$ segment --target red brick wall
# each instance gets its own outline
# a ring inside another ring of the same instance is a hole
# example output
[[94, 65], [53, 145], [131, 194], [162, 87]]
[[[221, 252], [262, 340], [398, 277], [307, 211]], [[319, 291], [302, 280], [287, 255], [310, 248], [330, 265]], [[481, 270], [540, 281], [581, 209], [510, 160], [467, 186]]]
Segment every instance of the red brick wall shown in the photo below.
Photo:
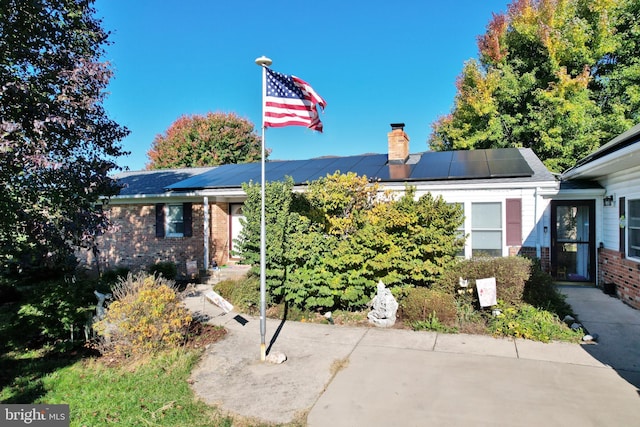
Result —
[[222, 265], [228, 262], [229, 258], [229, 235], [230, 231], [229, 224], [229, 204], [227, 203], [218, 202], [210, 206], [211, 228], [211, 240], [210, 249], [211, 259], [216, 261], [218, 265]]
[[640, 263], [631, 260], [625, 259], [622, 253], [608, 249], [599, 249], [598, 255], [599, 277], [599, 283], [601, 287], [606, 283], [611, 283], [615, 284], [616, 294], [625, 303], [637, 309], [640, 309]]
[[[155, 232], [155, 204], [147, 205], [112, 205], [107, 208], [112, 225], [110, 231], [100, 238], [98, 242], [100, 267], [102, 271], [118, 267], [126, 267], [134, 271], [158, 262], [170, 261], [176, 263], [179, 277], [186, 276], [186, 261], [196, 260], [199, 269], [204, 268], [204, 216], [203, 205], [194, 203], [193, 210], [192, 237], [168, 238], [157, 238]], [[210, 228], [211, 238], [209, 251], [211, 260], [215, 260], [220, 266], [228, 261], [228, 204], [224, 203], [210, 204]], [[78, 254], [80, 261], [90, 269], [95, 271], [95, 260], [91, 253], [84, 251]]]

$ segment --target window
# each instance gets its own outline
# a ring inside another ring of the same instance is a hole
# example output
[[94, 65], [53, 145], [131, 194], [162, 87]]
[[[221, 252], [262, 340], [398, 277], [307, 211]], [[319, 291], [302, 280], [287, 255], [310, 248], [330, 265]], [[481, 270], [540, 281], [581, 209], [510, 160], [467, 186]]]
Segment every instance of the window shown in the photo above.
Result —
[[180, 204], [156, 204], [156, 237], [192, 237], [192, 203], [182, 203]]
[[472, 256], [490, 256], [497, 257], [502, 256], [502, 205], [499, 203], [472, 203], [471, 228]]
[[640, 198], [635, 200], [629, 200], [628, 205], [629, 208], [628, 213], [627, 225], [628, 235], [628, 256], [636, 258], [640, 258]]
[[166, 230], [165, 237], [182, 237], [184, 232], [184, 227], [183, 208], [182, 203], [178, 205], [167, 205], [165, 209], [166, 209]]
[[230, 214], [230, 222], [229, 220], [230, 230], [229, 249], [233, 257], [237, 257], [239, 255], [237, 251], [240, 249], [241, 243], [240, 245], [241, 234], [243, 227], [242, 222], [245, 218], [243, 212], [243, 204], [230, 204], [229, 208]]

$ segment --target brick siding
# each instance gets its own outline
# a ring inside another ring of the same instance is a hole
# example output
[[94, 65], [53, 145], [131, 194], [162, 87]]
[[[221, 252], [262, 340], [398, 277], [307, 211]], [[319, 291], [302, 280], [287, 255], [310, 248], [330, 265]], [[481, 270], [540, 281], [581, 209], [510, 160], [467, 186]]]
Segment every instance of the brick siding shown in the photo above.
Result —
[[617, 251], [603, 248], [599, 249], [598, 256], [599, 276], [598, 281], [600, 286], [611, 283], [615, 284], [616, 295], [625, 303], [637, 309], [640, 309], [640, 263], [630, 260], [624, 258], [623, 254]]
[[[178, 278], [186, 276], [186, 262], [196, 260], [199, 269], [204, 269], [204, 212], [202, 204], [192, 203], [192, 237], [156, 237], [155, 226], [155, 205], [112, 205], [106, 208], [112, 225], [109, 231], [98, 239], [98, 259], [101, 272], [118, 267], [126, 267], [134, 271], [141, 269], [158, 262], [174, 262], [178, 269]], [[211, 238], [209, 251], [211, 260], [215, 260], [219, 265], [227, 264], [229, 256], [228, 245], [229, 228], [227, 203], [210, 204]], [[77, 254], [80, 261], [89, 271], [96, 271], [97, 266], [95, 258], [91, 252], [85, 250]]]

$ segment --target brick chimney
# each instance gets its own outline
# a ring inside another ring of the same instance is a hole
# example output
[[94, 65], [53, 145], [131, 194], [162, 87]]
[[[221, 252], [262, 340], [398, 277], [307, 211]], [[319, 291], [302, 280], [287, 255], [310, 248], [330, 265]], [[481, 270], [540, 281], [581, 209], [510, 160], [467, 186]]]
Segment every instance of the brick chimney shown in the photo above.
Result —
[[409, 137], [404, 131], [405, 123], [392, 123], [391, 126], [392, 130], [388, 135], [388, 164], [404, 164], [409, 156]]

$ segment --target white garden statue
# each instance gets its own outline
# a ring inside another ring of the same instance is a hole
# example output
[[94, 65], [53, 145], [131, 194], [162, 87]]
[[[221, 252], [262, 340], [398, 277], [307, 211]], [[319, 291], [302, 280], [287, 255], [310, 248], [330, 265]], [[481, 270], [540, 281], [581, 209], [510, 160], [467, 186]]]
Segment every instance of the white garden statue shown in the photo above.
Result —
[[370, 323], [380, 327], [389, 327], [394, 325], [396, 320], [396, 315], [398, 307], [398, 303], [392, 294], [390, 290], [386, 288], [383, 282], [379, 280], [377, 287], [377, 293], [370, 303], [372, 309], [367, 316]]

